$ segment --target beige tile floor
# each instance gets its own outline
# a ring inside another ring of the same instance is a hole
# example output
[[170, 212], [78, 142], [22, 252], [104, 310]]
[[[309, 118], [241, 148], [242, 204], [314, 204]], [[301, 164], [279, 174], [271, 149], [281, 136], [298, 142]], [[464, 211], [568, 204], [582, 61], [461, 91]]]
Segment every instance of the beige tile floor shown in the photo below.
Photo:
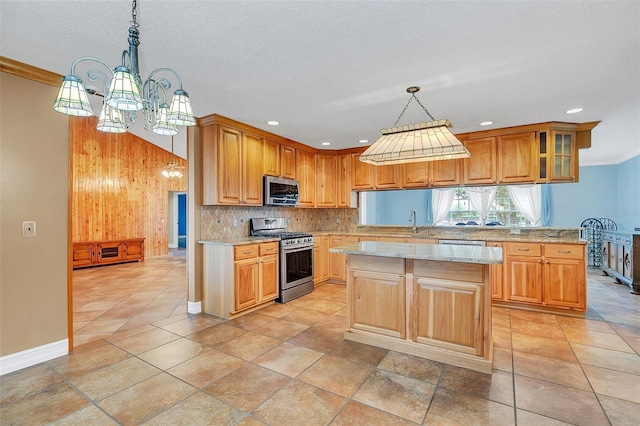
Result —
[[493, 308], [495, 347], [494, 372], [488, 375], [344, 340], [341, 333], [345, 326], [345, 287], [331, 283], [319, 287], [311, 294], [284, 305], [276, 305], [230, 321], [206, 315], [185, 314], [185, 261], [179, 258], [160, 258], [138, 263], [74, 271], [76, 342], [83, 342], [71, 354], [0, 377], [0, 424], [100, 425], [104, 424], [275, 425], [515, 425], [639, 425], [640, 411], [640, 297], [630, 295], [627, 288], [590, 270], [588, 281], [589, 309], [586, 320], [500, 308]]

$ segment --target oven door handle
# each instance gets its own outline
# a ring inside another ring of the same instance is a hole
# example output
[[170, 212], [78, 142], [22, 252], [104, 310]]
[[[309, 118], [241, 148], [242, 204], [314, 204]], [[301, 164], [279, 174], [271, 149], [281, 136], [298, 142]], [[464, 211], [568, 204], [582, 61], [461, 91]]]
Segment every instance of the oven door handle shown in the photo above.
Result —
[[283, 248], [282, 250], [282, 254], [287, 254], [302, 251], [311, 249], [312, 251], [313, 249], [313, 245], [311, 245], [307, 246], [294, 248]]

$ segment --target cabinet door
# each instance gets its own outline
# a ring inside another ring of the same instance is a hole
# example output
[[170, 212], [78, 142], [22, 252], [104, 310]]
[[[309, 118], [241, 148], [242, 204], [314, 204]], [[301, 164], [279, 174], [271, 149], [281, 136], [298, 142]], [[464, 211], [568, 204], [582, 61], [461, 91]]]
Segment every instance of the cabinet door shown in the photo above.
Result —
[[[492, 294], [492, 300], [504, 300], [503, 283], [503, 273], [504, 271], [503, 264], [495, 264], [490, 266], [491, 270]], [[487, 246], [490, 247], [503, 248], [503, 243], [499, 242], [491, 242], [487, 241]], [[503, 255], [504, 257], [504, 250]]]
[[402, 165], [386, 165], [382, 166], [375, 166], [375, 187], [379, 189], [388, 189], [401, 188], [402, 176]]
[[454, 344], [456, 351], [483, 356], [482, 336], [484, 332], [480, 314], [483, 297], [483, 286], [462, 281], [458, 282], [435, 278], [415, 277], [413, 283], [413, 304], [411, 308], [411, 340], [445, 348]]
[[234, 284], [235, 310], [238, 311], [254, 306], [258, 303], [258, 285], [259, 275], [257, 258], [239, 260], [234, 262]]
[[128, 241], [124, 243], [124, 259], [129, 260], [139, 260], [144, 259], [144, 245], [143, 241]]
[[536, 169], [535, 144], [535, 132], [527, 132], [527, 133], [508, 135], [498, 137], [498, 182], [503, 183], [515, 183], [534, 182], [538, 174]]
[[93, 265], [96, 261], [97, 257], [97, 246], [92, 243], [73, 243], [73, 258], [72, 260], [74, 268]]
[[576, 177], [575, 138], [575, 132], [553, 130], [551, 133], [552, 139], [551, 143], [552, 155], [550, 168], [550, 179], [553, 181], [575, 181]]
[[342, 154], [337, 156], [337, 177], [336, 186], [337, 198], [336, 202], [338, 207], [356, 207], [351, 205], [351, 156], [348, 154]]
[[[357, 270], [351, 270], [350, 275], [349, 311], [350, 327], [388, 336], [400, 338], [405, 338], [406, 332], [405, 321], [406, 310], [405, 291], [405, 277], [401, 275]], [[384, 304], [379, 302], [384, 300]]]
[[281, 171], [282, 177], [293, 179], [297, 178], [296, 177], [296, 151], [293, 147], [286, 145], [281, 145], [281, 152], [280, 150], [281, 158]]
[[431, 161], [431, 185], [435, 187], [446, 186], [457, 186], [461, 184], [462, 177], [461, 176], [461, 164], [459, 159], [453, 160]]
[[296, 150], [296, 174], [299, 185], [299, 206], [314, 207], [315, 203], [315, 155], [306, 151]]
[[504, 277], [506, 281], [506, 299], [514, 301], [535, 303], [539, 304], [542, 303], [542, 259], [538, 257], [514, 256], [506, 255], [504, 263], [505, 272]]
[[242, 165], [241, 132], [223, 126], [219, 126], [217, 145], [217, 191], [218, 195], [217, 199], [217, 203], [222, 204], [241, 204], [242, 200], [242, 187], [243, 183], [242, 174]]
[[259, 301], [262, 302], [274, 299], [278, 297], [279, 286], [278, 285], [278, 256], [276, 255], [262, 257], [260, 260], [259, 267], [260, 298]]
[[429, 184], [430, 166], [431, 162], [427, 161], [420, 162], [408, 163], [404, 164], [404, 172], [402, 184], [403, 188], [426, 188]]
[[375, 166], [370, 164], [361, 162], [359, 159], [360, 153], [351, 153], [352, 177], [352, 189], [356, 190], [373, 189], [374, 187], [374, 178]]
[[315, 207], [336, 207], [336, 182], [337, 160], [335, 155], [331, 154], [317, 154], [315, 159], [316, 163], [316, 190], [315, 192], [316, 198]]
[[262, 138], [245, 133], [243, 136], [242, 153], [243, 161], [242, 171], [243, 179], [243, 192], [242, 203], [248, 205], [256, 205], [261, 206], [263, 203], [262, 177], [263, 159], [263, 143]]
[[117, 241], [119, 242], [107, 242], [101, 243], [97, 245], [97, 262], [101, 264], [115, 263], [121, 261], [124, 257], [125, 247], [124, 243]]
[[329, 279], [329, 256], [330, 236], [322, 236], [320, 242], [320, 262], [319, 266], [320, 272], [320, 280], [325, 281]]
[[276, 142], [266, 139], [264, 139], [263, 144], [264, 157], [263, 158], [263, 174], [266, 175], [276, 176], [280, 176], [281, 165], [280, 148], [280, 144]]
[[463, 141], [472, 156], [462, 160], [463, 168], [463, 177], [464, 183], [468, 185], [485, 184], [495, 184], [497, 180], [497, 160], [496, 141], [494, 137], [469, 140]]
[[586, 309], [586, 269], [585, 262], [580, 260], [558, 259], [544, 259], [544, 304], [549, 306], [577, 308], [578, 309]]
[[[344, 281], [346, 280], [346, 255], [339, 253], [329, 253], [329, 278]], [[335, 235], [330, 237], [329, 246], [331, 248], [340, 246], [344, 245], [345, 241], [344, 236]]]

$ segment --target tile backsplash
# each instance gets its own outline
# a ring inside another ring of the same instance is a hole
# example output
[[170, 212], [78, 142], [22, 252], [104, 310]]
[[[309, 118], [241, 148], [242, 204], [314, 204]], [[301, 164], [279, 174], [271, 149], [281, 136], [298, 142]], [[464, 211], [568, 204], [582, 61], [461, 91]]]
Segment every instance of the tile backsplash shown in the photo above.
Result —
[[273, 207], [269, 206], [259, 207], [227, 206], [201, 206], [201, 239], [207, 240], [238, 237], [243, 237], [249, 235], [249, 219], [261, 217], [284, 217], [289, 219], [288, 231], [298, 231], [307, 232], [320, 231], [355, 232], [358, 225], [358, 209], [337, 208], [333, 209], [323, 209], [280, 207]]

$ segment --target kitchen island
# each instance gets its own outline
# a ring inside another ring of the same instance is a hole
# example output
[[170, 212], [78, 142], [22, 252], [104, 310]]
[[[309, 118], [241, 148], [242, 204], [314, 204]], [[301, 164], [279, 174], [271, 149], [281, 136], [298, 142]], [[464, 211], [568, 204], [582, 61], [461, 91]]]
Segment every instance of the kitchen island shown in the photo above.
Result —
[[502, 264], [502, 249], [490, 247], [376, 242], [365, 241], [355, 244], [331, 248], [330, 252], [347, 254], [347, 328], [344, 339], [351, 340], [490, 374], [492, 370], [493, 344], [491, 329], [491, 264]]

